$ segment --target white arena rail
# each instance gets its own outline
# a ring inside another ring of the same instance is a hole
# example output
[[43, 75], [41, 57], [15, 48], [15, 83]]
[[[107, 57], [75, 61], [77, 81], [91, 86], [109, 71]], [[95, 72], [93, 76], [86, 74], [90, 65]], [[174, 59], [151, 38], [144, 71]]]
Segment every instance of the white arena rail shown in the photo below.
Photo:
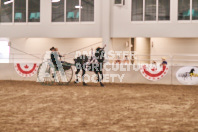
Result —
[[[173, 56], [167, 55], [135, 55], [133, 59], [130, 60], [130, 64], [128, 64], [131, 68], [132, 70], [134, 65], [135, 66], [142, 63], [143, 64], [147, 63], [148, 64], [152, 62], [154, 59], [157, 63], [161, 63], [161, 57], [166, 57], [169, 66], [169, 70], [166, 76], [163, 78], [157, 81], [151, 81], [144, 78], [140, 72], [141, 71], [133, 71], [135, 70], [127, 71], [111, 71], [113, 70], [107, 71], [103, 70], [105, 74], [117, 74], [121, 75], [124, 74], [125, 76], [122, 83], [130, 83], [151, 84], [166, 84], [179, 85], [183, 85], [177, 80], [176, 75], [177, 71], [183, 67], [191, 66], [194, 67], [198, 67], [198, 54], [191, 55], [189, 54], [178, 54]], [[16, 53], [12, 54], [10, 54], [9, 63], [0, 63], [0, 70], [1, 74], [0, 76], [0, 80], [23, 80], [36, 81], [36, 75], [32, 76], [34, 77], [28, 78], [20, 77], [16, 72], [14, 68], [14, 63], [40, 63], [42, 62], [43, 54], [37, 54], [27, 55]], [[72, 62], [74, 58], [72, 56], [76, 55], [74, 54], [71, 55], [64, 58], [67, 62], [67, 57]], [[117, 59], [113, 59], [108, 61], [112, 63], [106, 67], [111, 67], [111, 65], [115, 63], [113, 62]], [[116, 83], [120, 83], [118, 79], [114, 79]], [[5, 59], [7, 58], [0, 58], [0, 60]], [[132, 60], [135, 63], [131, 64]], [[112, 78], [111, 77], [110, 82], [112, 82]], [[123, 60], [123, 57], [119, 59]], [[92, 74], [89, 71], [88, 74]], [[72, 78], [75, 79], [75, 77]]]

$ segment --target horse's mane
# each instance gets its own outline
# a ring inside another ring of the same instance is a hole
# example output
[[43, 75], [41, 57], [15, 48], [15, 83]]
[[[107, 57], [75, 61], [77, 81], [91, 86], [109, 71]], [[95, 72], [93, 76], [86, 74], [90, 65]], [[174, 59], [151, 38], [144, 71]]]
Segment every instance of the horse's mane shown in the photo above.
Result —
[[98, 47], [96, 50], [96, 51], [95, 55], [97, 59], [99, 62], [103, 62], [105, 58], [104, 57], [105, 52], [103, 48]]
[[[105, 58], [104, 57], [105, 52], [103, 48], [98, 47], [97, 49], [96, 47], [96, 51], [95, 56], [98, 61], [99, 62], [103, 62]], [[78, 56], [75, 60], [74, 58], [75, 63], [79, 62], [82, 63], [88, 62], [88, 56], [86, 55], [82, 55]]]

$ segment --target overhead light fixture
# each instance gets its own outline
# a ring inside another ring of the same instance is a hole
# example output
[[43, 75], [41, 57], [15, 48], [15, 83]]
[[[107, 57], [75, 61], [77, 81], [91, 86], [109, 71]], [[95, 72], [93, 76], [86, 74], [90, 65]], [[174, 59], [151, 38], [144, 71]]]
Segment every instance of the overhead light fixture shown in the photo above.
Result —
[[76, 5], [75, 8], [82, 8], [82, 6]]
[[52, 0], [51, 2], [53, 3], [58, 2], [60, 2], [60, 0]]
[[9, 0], [9, 1], [4, 2], [4, 6], [5, 5], [9, 4], [13, 2], [13, 0]]

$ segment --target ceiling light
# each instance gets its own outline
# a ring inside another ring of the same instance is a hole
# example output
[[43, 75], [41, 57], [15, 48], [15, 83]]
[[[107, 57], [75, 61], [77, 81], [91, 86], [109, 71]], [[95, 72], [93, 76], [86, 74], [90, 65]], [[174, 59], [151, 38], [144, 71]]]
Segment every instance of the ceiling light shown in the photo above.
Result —
[[13, 2], [13, 0], [9, 0], [9, 1], [4, 2], [4, 6], [5, 5], [9, 4]]
[[58, 2], [60, 2], [60, 0], [52, 0], [53, 3]]
[[82, 6], [76, 5], [75, 8], [82, 8]]

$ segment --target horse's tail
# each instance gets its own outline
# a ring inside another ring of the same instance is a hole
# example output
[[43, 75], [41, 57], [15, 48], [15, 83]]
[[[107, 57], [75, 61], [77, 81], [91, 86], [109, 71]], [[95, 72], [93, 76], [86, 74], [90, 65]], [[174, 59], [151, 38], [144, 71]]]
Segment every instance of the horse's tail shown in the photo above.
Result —
[[77, 63], [82, 65], [83, 64], [87, 62], [88, 61], [88, 57], [86, 55], [82, 55], [74, 59], [75, 64], [77, 64]]

